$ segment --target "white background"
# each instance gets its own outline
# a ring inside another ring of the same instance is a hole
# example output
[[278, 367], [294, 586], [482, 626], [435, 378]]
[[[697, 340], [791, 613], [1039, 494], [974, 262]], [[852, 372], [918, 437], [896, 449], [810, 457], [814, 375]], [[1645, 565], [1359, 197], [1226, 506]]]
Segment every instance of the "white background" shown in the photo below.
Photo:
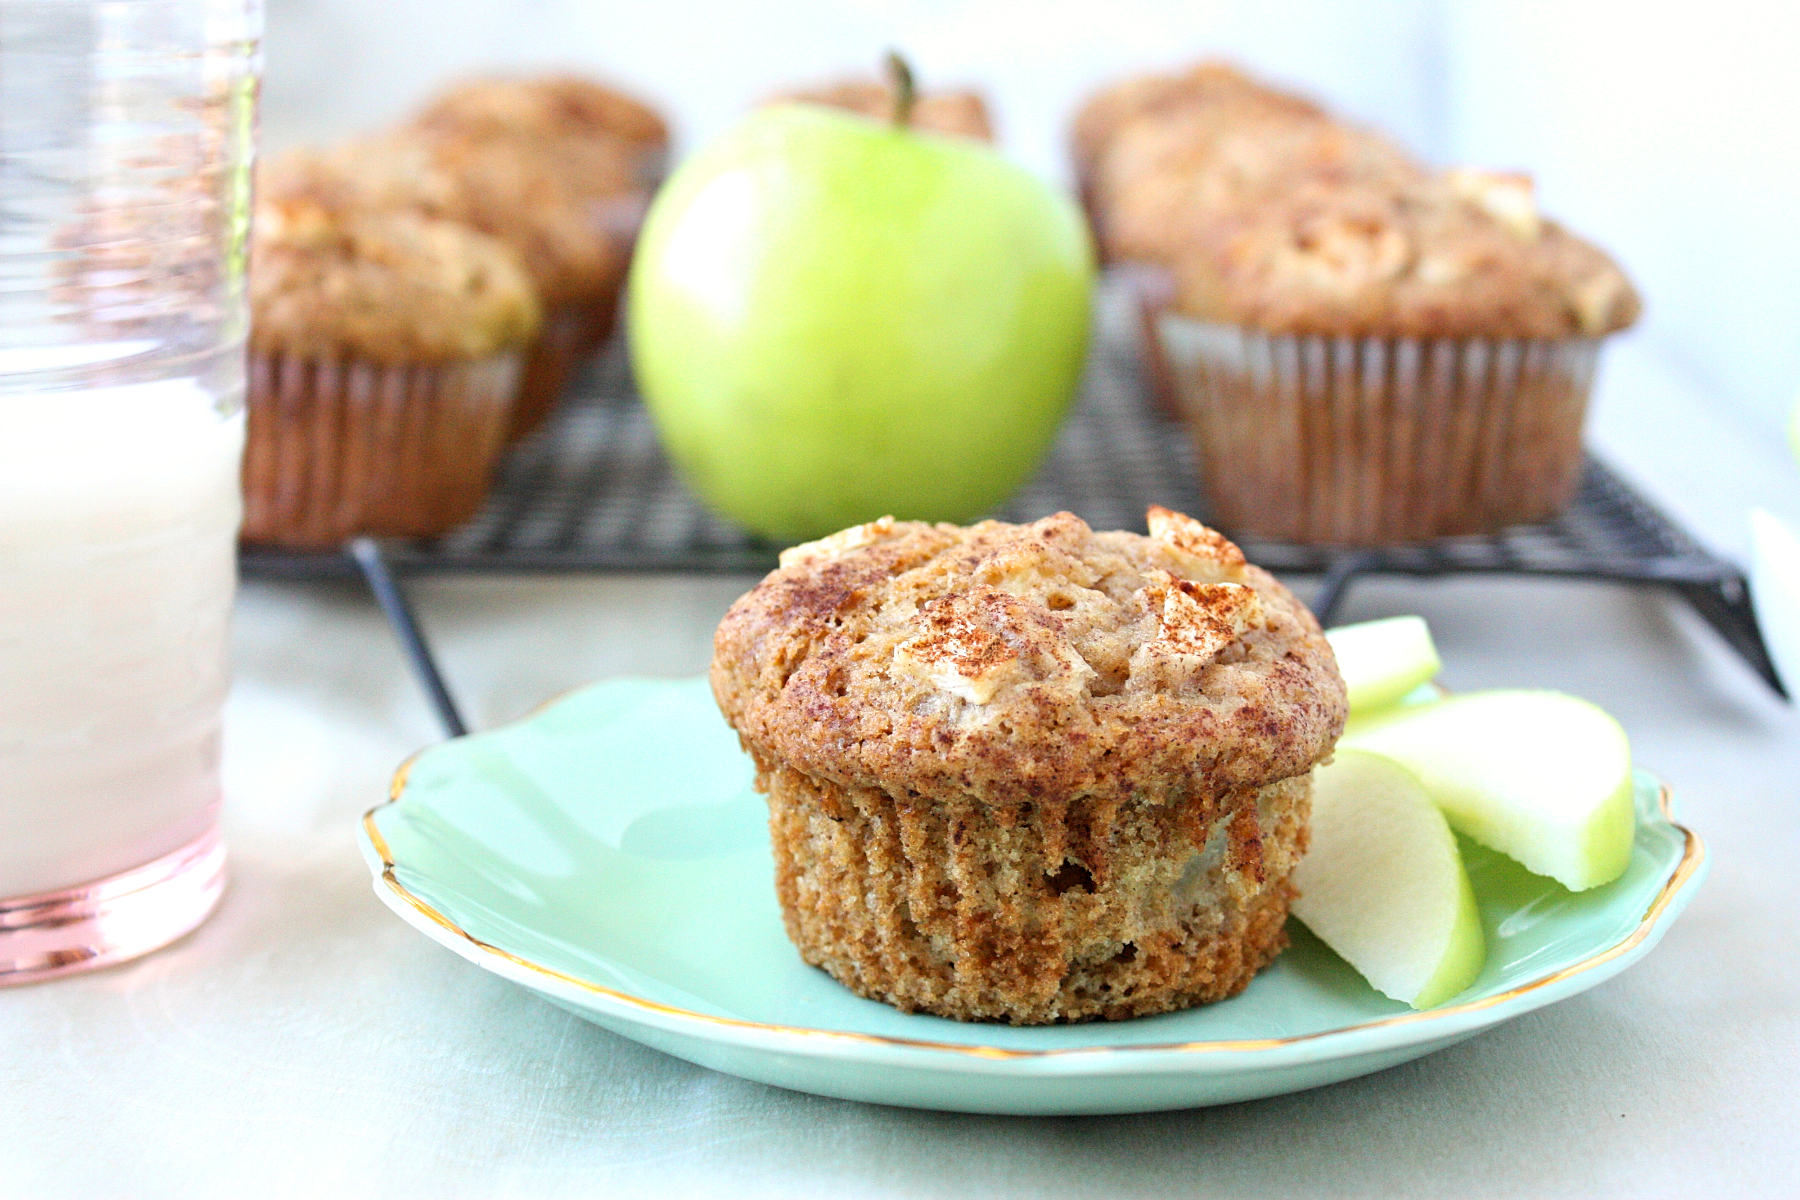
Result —
[[[265, 124], [269, 145], [350, 132], [392, 119], [449, 76], [481, 68], [565, 65], [586, 68], [637, 88], [672, 116], [684, 148], [718, 132], [774, 87], [870, 66], [888, 45], [907, 49], [926, 81], [976, 83], [990, 94], [1009, 153], [1046, 177], [1064, 178], [1063, 128], [1086, 91], [1118, 74], [1221, 52], [1388, 130], [1428, 158], [1532, 170], [1547, 209], [1618, 254], [1648, 296], [1647, 318], [1635, 339], [1670, 385], [1733, 414], [1750, 440], [1775, 439], [1800, 383], [1800, 224], [1793, 213], [1800, 196], [1800, 6], [1776, 3], [1579, 0], [1116, 0], [657, 0], [269, 0]], [[1748, 497], [1782, 508], [1780, 495]]]

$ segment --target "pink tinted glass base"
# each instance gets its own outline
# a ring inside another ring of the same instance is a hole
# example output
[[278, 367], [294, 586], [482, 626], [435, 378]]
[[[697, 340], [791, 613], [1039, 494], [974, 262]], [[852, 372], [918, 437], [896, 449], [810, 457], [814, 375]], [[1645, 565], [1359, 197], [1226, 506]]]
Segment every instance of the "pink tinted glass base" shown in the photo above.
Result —
[[216, 824], [186, 846], [135, 869], [71, 889], [0, 901], [0, 986], [31, 982], [115, 964], [156, 950], [196, 928], [215, 908], [224, 888], [226, 851]]

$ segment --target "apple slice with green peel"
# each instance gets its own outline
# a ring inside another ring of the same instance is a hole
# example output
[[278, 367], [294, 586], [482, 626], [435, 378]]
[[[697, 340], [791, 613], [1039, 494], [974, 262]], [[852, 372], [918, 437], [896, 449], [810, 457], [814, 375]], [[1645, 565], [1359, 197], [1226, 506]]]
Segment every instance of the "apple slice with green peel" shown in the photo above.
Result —
[[1392, 709], [1352, 722], [1339, 744], [1392, 757], [1417, 776], [1455, 829], [1577, 892], [1609, 882], [1623, 873], [1630, 860], [1634, 831], [1630, 746], [1623, 730], [1609, 714], [1585, 700], [1552, 691], [1501, 690], [1453, 696], [1430, 704]]
[[1295, 916], [1385, 995], [1418, 1008], [1430, 1008], [1465, 990], [1479, 973], [1487, 957], [1482, 926], [1455, 836], [1423, 785], [1395, 761], [1364, 751], [1342, 750], [1314, 775], [1310, 848], [1293, 875], [1301, 894], [1292, 907]]
[[1338, 661], [1339, 670], [1347, 685], [1350, 712], [1358, 715], [1394, 704], [1436, 675], [1442, 664], [1425, 620], [1417, 616], [1402, 616], [1337, 627], [1325, 633]]

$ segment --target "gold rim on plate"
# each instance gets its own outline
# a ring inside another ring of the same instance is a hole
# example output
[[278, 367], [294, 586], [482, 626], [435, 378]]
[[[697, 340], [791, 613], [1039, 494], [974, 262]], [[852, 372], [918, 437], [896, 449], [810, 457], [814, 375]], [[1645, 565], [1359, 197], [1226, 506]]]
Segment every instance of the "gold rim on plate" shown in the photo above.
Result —
[[418, 753], [403, 762], [391, 781], [389, 799], [365, 813], [362, 828], [383, 864], [382, 880], [398, 896], [426, 918], [489, 955], [543, 976], [645, 1012], [677, 1017], [717, 1027], [882, 1046], [949, 1052], [977, 1058], [1003, 1060], [1155, 1052], [1203, 1053], [1264, 1050], [1342, 1035], [1480, 1011], [1602, 965], [1642, 943], [1677, 893], [1705, 860], [1705, 846], [1699, 835], [1673, 819], [1671, 790], [1659, 781], [1658, 806], [1667, 822], [1685, 836], [1683, 856], [1629, 936], [1577, 963], [1495, 995], [1457, 1005], [1421, 1010], [1319, 1032], [1279, 1038], [1225, 1040], [1122, 1046], [1095, 1046], [1040, 1050], [1020, 1050], [775, 1024], [715, 1016], [657, 1002], [590, 982], [521, 957], [474, 936], [398, 881], [391, 853], [374, 819], [377, 812], [399, 801]]

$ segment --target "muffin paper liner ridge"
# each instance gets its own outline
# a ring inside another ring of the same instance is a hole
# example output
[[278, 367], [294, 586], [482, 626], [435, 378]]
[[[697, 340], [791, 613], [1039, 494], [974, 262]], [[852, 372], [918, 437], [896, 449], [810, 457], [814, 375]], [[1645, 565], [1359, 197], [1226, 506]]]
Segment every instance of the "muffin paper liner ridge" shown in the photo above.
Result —
[[591, 293], [547, 305], [540, 334], [526, 356], [519, 385], [519, 397], [506, 440], [516, 441], [543, 425], [586, 360], [608, 339], [614, 329], [626, 273], [650, 201], [650, 188], [617, 195], [594, 205], [592, 216], [600, 236], [612, 246], [612, 275]]
[[1193, 437], [1213, 518], [1228, 531], [1303, 543], [1370, 545], [1476, 533], [1552, 517], [1570, 502], [1578, 485], [1582, 458], [1581, 432], [1600, 347], [1598, 339], [1533, 340], [1331, 336], [1269, 334], [1164, 312], [1155, 320], [1159, 346], [1174, 380], [1177, 403]]
[[353, 360], [316, 359], [278, 354], [253, 354], [250, 359], [247, 437], [243, 473], [245, 496], [244, 540], [304, 548], [329, 548], [358, 533], [394, 536], [436, 536], [469, 518], [485, 498], [511, 417], [519, 372], [519, 355], [510, 353], [483, 360], [395, 365]]

